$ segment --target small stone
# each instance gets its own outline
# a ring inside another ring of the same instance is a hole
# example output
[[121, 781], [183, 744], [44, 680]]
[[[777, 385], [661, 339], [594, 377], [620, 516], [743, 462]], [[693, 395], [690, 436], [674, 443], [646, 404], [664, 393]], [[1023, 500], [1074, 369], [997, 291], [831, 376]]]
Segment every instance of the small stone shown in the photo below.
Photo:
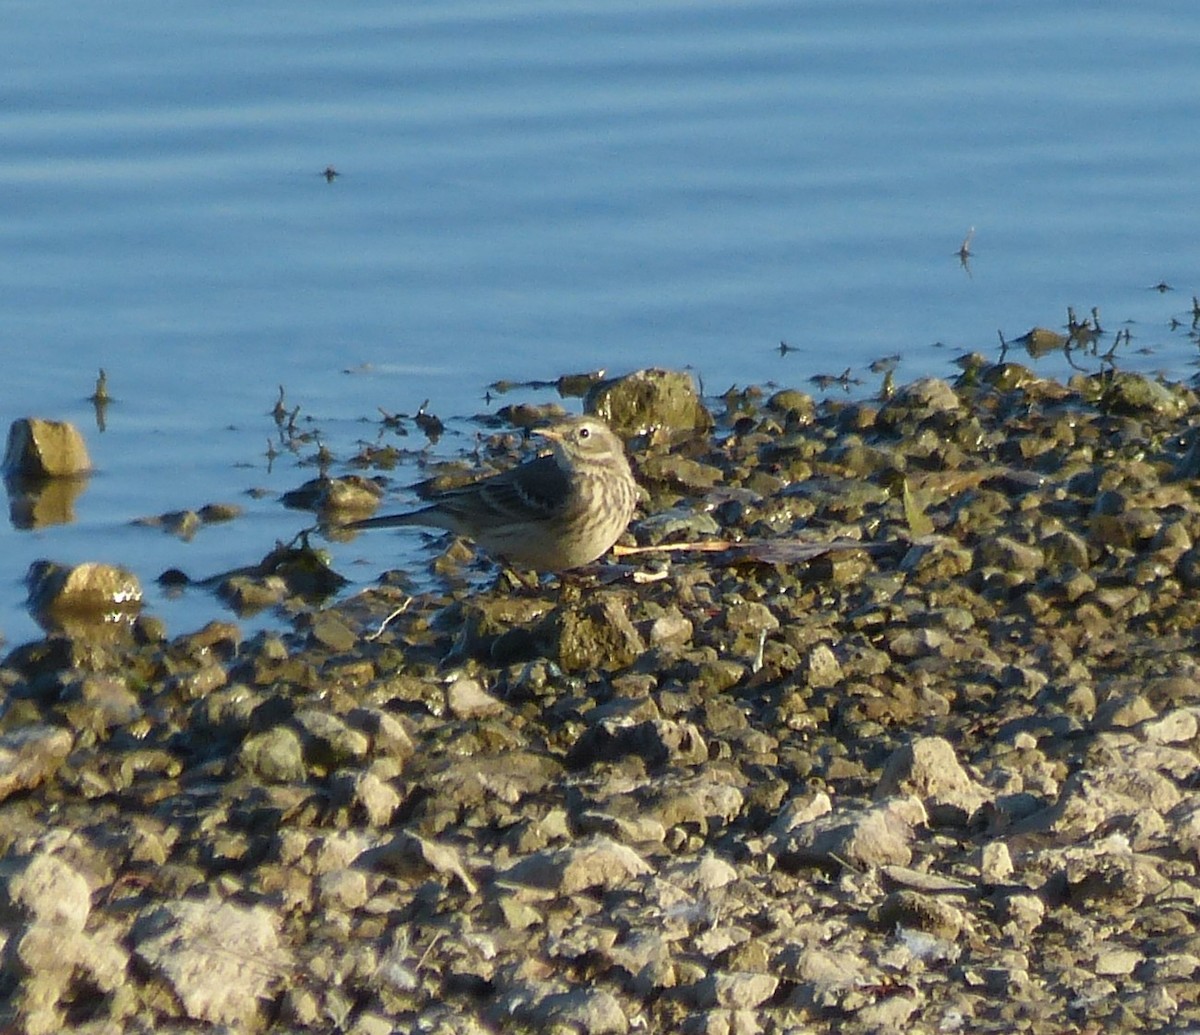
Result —
[[504, 704], [486, 692], [477, 680], [466, 677], [459, 677], [447, 688], [447, 706], [451, 714], [460, 719], [479, 718], [498, 714], [504, 710]]
[[191, 671], [179, 673], [171, 682], [171, 686], [180, 697], [185, 700], [198, 700], [203, 698], [226, 685], [228, 681], [228, 671], [214, 659], [207, 659], [199, 667]]
[[629, 1030], [629, 1022], [616, 997], [606, 990], [585, 987], [546, 996], [524, 1011], [530, 1022], [540, 1031], [585, 1032], [589, 1035], [625, 1035]]
[[368, 899], [368, 887], [365, 873], [355, 869], [339, 869], [321, 875], [318, 879], [318, 886], [322, 905], [329, 908], [351, 910], [361, 907]]
[[564, 848], [535, 853], [518, 862], [503, 875], [508, 882], [555, 890], [562, 894], [572, 894], [591, 889], [610, 889], [624, 887], [638, 877], [653, 871], [638, 853], [605, 837], [593, 837], [587, 841]]
[[426, 876], [432, 872], [458, 881], [468, 894], [475, 894], [477, 890], [476, 882], [470, 875], [457, 850], [449, 845], [408, 833], [400, 833], [389, 843], [364, 853], [363, 860], [397, 874]]
[[68, 757], [74, 745], [74, 738], [70, 732], [61, 728], [39, 725], [33, 725], [0, 735], [0, 802], [18, 792], [31, 790], [46, 781]]
[[681, 646], [686, 644], [691, 640], [693, 632], [693, 623], [678, 611], [672, 612], [655, 619], [650, 628], [648, 640], [651, 647], [674, 646]]
[[1000, 841], [993, 841], [984, 845], [981, 850], [980, 877], [983, 884], [988, 885], [999, 885], [1009, 881], [1014, 871], [1014, 866], [1007, 845]]
[[800, 669], [807, 685], [815, 689], [835, 687], [843, 680], [844, 674], [840, 664], [831, 648], [824, 642], [813, 647], [803, 659]]
[[356, 633], [340, 616], [328, 611], [321, 611], [315, 617], [310, 630], [310, 634], [314, 641], [334, 651], [348, 651], [353, 648], [358, 638]]
[[319, 484], [316, 506], [326, 517], [332, 515], [339, 521], [343, 522], [370, 512], [378, 506], [383, 494], [383, 488], [373, 480], [356, 475], [326, 479]]
[[416, 746], [410, 734], [399, 719], [385, 711], [372, 708], [355, 709], [347, 719], [366, 733], [370, 741], [370, 749], [373, 757], [385, 757], [401, 763], [412, 757], [416, 750]]
[[677, 886], [690, 889], [698, 893], [711, 892], [732, 884], [739, 877], [736, 868], [714, 854], [708, 853], [697, 861], [683, 864], [672, 868], [667, 876]]
[[237, 614], [243, 616], [252, 615], [264, 609], [278, 605], [288, 596], [288, 586], [284, 579], [275, 575], [235, 575], [221, 581], [218, 592], [222, 599], [228, 602]]
[[1144, 958], [1143, 954], [1131, 949], [1108, 946], [1100, 949], [1096, 954], [1094, 968], [1095, 974], [1109, 976], [1126, 976], [1131, 974], [1141, 963]]
[[247, 1026], [253, 1018], [261, 1023], [262, 1006], [272, 988], [281, 985], [290, 972], [290, 956], [281, 945], [267, 909], [215, 902], [181, 901], [153, 907], [139, 916], [131, 934], [136, 953], [144, 965], [167, 981], [189, 1018], [215, 1025]]
[[720, 1007], [734, 1009], [751, 1009], [758, 1006], [773, 995], [778, 987], [779, 978], [767, 973], [719, 972], [708, 976], [694, 988], [693, 995], [696, 1005], [702, 1007]]
[[621, 815], [595, 810], [588, 810], [577, 817], [576, 825], [579, 833], [584, 834], [596, 833], [612, 837], [623, 843], [661, 843], [666, 839], [667, 831], [662, 822], [654, 817], [638, 815]]
[[898, 427], [909, 421], [923, 421], [940, 414], [954, 413], [962, 408], [962, 402], [950, 384], [944, 380], [935, 378], [923, 378], [902, 387], [880, 409], [877, 419], [878, 423], [885, 428]]
[[1040, 926], [1045, 916], [1047, 906], [1036, 894], [1015, 892], [1000, 897], [997, 901], [997, 915], [1005, 931], [1022, 939], [1027, 937]]
[[46, 923], [71, 932], [82, 932], [91, 912], [90, 889], [85, 879], [69, 865], [57, 856], [44, 852], [32, 857], [6, 860], [0, 869], [0, 886], [4, 892], [0, 904], [0, 916], [19, 917], [26, 922]]
[[1162, 716], [1151, 718], [1141, 724], [1140, 731], [1149, 743], [1158, 744], [1178, 744], [1193, 741], [1200, 732], [1200, 722], [1195, 708], [1173, 710]]
[[978, 548], [979, 558], [981, 564], [999, 568], [1008, 573], [1020, 573], [1030, 576], [1043, 566], [1045, 559], [1044, 552], [1037, 547], [1018, 542], [1010, 537], [998, 536], [983, 539]]
[[877, 800], [902, 794], [916, 794], [922, 799], [932, 820], [955, 825], [965, 825], [987, 799], [984, 790], [975, 783], [960, 765], [949, 742], [939, 737], [922, 737], [899, 749], [889, 757], [874, 794]]
[[210, 503], [201, 507], [198, 513], [200, 517], [206, 524], [223, 523], [233, 520], [242, 515], [244, 511], [242, 507], [236, 504], [228, 503]]
[[783, 414], [805, 423], [811, 422], [816, 412], [816, 405], [814, 399], [806, 393], [795, 389], [784, 389], [777, 392], [768, 399], [767, 404], [768, 408], [777, 413]]
[[352, 1025], [347, 1031], [347, 1035], [394, 1035], [396, 1028], [393, 1018], [366, 1010], [356, 1016]]
[[913, 826], [927, 820], [923, 806], [917, 798], [892, 799], [868, 808], [839, 809], [797, 826], [780, 836], [776, 848], [780, 864], [794, 868], [804, 865], [827, 867], [839, 865], [843, 861], [853, 866], [870, 867], [892, 864], [907, 866], [912, 858], [911, 845], [914, 835]]
[[386, 827], [401, 804], [400, 795], [384, 780], [374, 773], [368, 772], [355, 774], [351, 779], [352, 801], [364, 811], [368, 824], [374, 827]]
[[306, 776], [301, 738], [294, 730], [284, 727], [277, 727], [246, 738], [238, 751], [238, 765], [245, 771], [269, 782], [281, 783], [302, 782]]
[[602, 722], [588, 730], [573, 747], [567, 759], [567, 764], [572, 768], [582, 768], [603, 760], [610, 760], [632, 755], [643, 758], [649, 766], [676, 765], [698, 765], [708, 760], [708, 747], [695, 724], [662, 719], [654, 719], [630, 725], [621, 719]]
[[920, 930], [946, 941], [955, 941], [964, 927], [964, 918], [961, 911], [948, 903], [933, 896], [906, 889], [891, 893], [873, 914], [873, 919], [879, 924], [889, 930], [897, 926]]
[[619, 669], [629, 664], [643, 652], [645, 648], [640, 636], [630, 620], [624, 600], [618, 594], [605, 593], [594, 597], [579, 606], [564, 607], [555, 611], [552, 623], [557, 661], [566, 672], [577, 672], [594, 668], [605, 670]]
[[1125, 414], [1151, 414], [1172, 417], [1182, 414], [1186, 408], [1186, 402], [1180, 393], [1144, 375], [1125, 371], [1114, 371], [1111, 377], [1104, 379], [1104, 402], [1113, 412]]
[[538, 925], [543, 922], [544, 918], [541, 912], [515, 895], [505, 895], [500, 898], [499, 903], [506, 925], [513, 930], [524, 930]]
[[305, 756], [308, 763], [324, 769], [330, 769], [365, 758], [369, 751], [370, 742], [366, 735], [349, 727], [341, 718], [321, 709], [309, 708], [297, 713], [295, 717], [305, 734]]

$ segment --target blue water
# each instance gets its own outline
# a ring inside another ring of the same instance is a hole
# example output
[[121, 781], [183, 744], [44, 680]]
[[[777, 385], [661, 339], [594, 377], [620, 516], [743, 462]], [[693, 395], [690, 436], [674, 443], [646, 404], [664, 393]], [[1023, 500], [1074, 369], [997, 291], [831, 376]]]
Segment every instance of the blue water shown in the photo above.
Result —
[[[360, 420], [429, 403], [454, 432], [439, 448], [452, 452], [468, 441], [489, 381], [657, 365], [692, 368], [707, 390], [849, 370], [872, 391], [871, 360], [898, 352], [898, 378], [951, 373], [962, 351], [995, 352], [997, 341], [1099, 306], [1106, 329], [1132, 331], [1123, 367], [1192, 376], [1191, 295], [1199, 290], [1200, 6], [1180, 3], [1006, 3], [792, 0], [788, 2], [360, 3], [166, 4], [129, 0], [97, 7], [9, 0], [0, 77], [0, 427], [24, 414], [73, 419], [85, 429], [98, 471], [76, 504], [74, 523], [28, 532], [0, 525], [0, 630], [13, 642], [34, 634], [19, 582], [31, 559], [105, 560], [133, 567], [146, 582], [171, 565], [199, 576], [253, 561], [305, 523], [276, 500], [314, 472], [287, 455], [268, 468], [265, 455], [277, 385], [342, 456], [375, 430]], [[190, 544], [128, 523], [136, 517], [225, 499], [247, 507], [243, 520], [202, 531]], [[338, 568], [364, 582], [389, 565], [423, 563], [419, 539], [384, 534], [333, 550]], [[151, 590], [151, 605], [180, 633], [222, 612], [205, 593], [168, 603]], [[85, 401], [102, 366], [116, 400], [101, 434]], [[973, 256], [965, 268], [955, 253], [971, 226]], [[1052, 356], [1038, 369], [1061, 376], [1067, 365]]]

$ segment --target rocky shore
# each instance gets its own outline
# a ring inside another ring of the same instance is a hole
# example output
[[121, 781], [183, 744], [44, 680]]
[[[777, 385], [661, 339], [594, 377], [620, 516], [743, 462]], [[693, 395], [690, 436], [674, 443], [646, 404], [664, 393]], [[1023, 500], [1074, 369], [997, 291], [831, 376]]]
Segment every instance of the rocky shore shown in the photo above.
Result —
[[[109, 639], [63, 633], [12, 649], [0, 664], [0, 1019], [10, 1032], [618, 1033], [1116, 1032], [1200, 1030], [1200, 674], [1195, 651], [1200, 605], [1200, 401], [1191, 389], [1119, 373], [1053, 383], [1014, 364], [977, 364], [957, 381], [919, 380], [868, 402], [818, 401], [799, 390], [737, 392], [663, 416], [645, 386], [590, 401], [624, 431], [646, 499], [616, 561], [599, 572], [538, 583], [502, 575], [480, 590], [470, 550], [456, 544], [435, 561], [439, 588], [410, 595], [400, 579], [339, 605], [297, 615], [295, 633], [244, 636], [233, 621], [170, 640], [150, 618]], [[495, 456], [515, 450], [520, 436], [497, 430]]]

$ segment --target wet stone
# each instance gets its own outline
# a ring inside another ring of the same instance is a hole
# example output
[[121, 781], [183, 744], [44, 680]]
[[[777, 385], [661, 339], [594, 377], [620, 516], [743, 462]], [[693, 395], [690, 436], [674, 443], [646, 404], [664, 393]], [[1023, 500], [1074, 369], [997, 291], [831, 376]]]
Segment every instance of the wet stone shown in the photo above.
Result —
[[1103, 402], [1113, 412], [1124, 414], [1152, 413], [1159, 416], [1177, 416], [1185, 410], [1186, 404], [1179, 394], [1161, 383], [1131, 372], [1117, 372], [1104, 386]]
[[903, 387], [881, 408], [877, 419], [881, 425], [888, 428], [897, 427], [907, 422], [918, 422], [940, 414], [954, 413], [961, 409], [962, 403], [950, 384], [944, 380], [933, 378], [925, 378]]
[[34, 479], [78, 476], [90, 472], [91, 464], [84, 440], [80, 432], [70, 423], [34, 418], [20, 418], [10, 425], [2, 468], [6, 475]]
[[33, 610], [55, 616], [102, 616], [111, 612], [135, 612], [140, 606], [143, 592], [135, 575], [116, 566], [93, 562], [67, 567], [48, 562], [36, 562], [30, 569], [27, 578]]
[[222, 582], [219, 591], [222, 598], [228, 601], [238, 615], [251, 615], [280, 603], [288, 596], [288, 587], [285, 580], [277, 576], [248, 576], [241, 575], [230, 577]]
[[[698, 493], [722, 482], [723, 474], [719, 468], [684, 457], [670, 455], [648, 458], [638, 469], [644, 480], [674, 489]], [[716, 523], [709, 517], [703, 524], [696, 528], [697, 531], [712, 533], [716, 531]]]

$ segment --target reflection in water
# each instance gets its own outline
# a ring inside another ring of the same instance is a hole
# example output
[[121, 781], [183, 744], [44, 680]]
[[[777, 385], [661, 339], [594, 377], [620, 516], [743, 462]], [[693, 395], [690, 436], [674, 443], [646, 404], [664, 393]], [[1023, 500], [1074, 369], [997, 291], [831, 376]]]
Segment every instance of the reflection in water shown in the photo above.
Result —
[[32, 530], [55, 525], [71, 524], [75, 521], [74, 504], [89, 483], [86, 476], [63, 478], [28, 478], [17, 476], [6, 476], [5, 483], [9, 498], [10, 518], [13, 527], [22, 530]]
[[75, 520], [74, 503], [85, 487], [92, 465], [83, 436], [72, 423], [31, 417], [17, 419], [10, 425], [2, 467], [10, 500], [10, 514], [13, 527], [24, 530], [71, 523]]

